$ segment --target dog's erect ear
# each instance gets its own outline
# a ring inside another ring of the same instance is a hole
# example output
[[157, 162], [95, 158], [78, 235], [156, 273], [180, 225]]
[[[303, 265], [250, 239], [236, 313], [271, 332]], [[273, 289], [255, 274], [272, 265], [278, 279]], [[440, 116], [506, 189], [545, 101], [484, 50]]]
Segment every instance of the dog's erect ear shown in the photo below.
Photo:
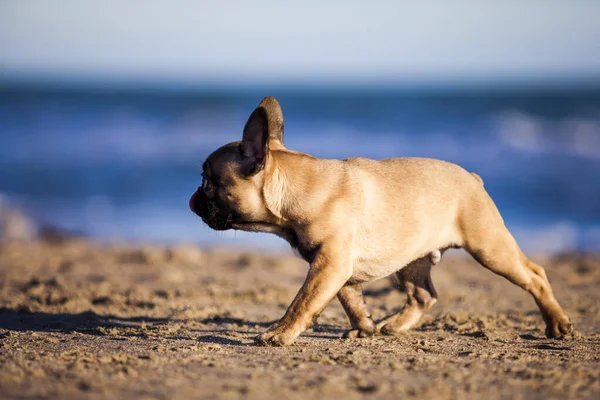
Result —
[[278, 148], [284, 148], [284, 121], [282, 111], [280, 105], [276, 99], [271, 96], [267, 96], [260, 102], [259, 107], [263, 107], [266, 111], [267, 115], [269, 132], [269, 147], [274, 150]]
[[248, 176], [252, 175], [258, 172], [264, 167], [268, 150], [269, 134], [269, 130], [267, 112], [264, 107], [260, 106], [252, 112], [244, 128], [242, 141], [240, 145], [240, 151], [242, 155], [244, 163], [244, 173]]

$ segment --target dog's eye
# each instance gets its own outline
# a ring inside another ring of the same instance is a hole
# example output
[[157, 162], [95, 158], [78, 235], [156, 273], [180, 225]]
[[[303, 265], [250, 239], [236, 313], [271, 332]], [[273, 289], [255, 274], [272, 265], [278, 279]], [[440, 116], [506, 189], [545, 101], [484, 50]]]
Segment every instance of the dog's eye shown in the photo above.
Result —
[[208, 180], [204, 174], [203, 172], [202, 175], [202, 181], [201, 188], [204, 190], [206, 190], [208, 186]]
[[215, 188], [219, 185], [217, 185], [212, 181], [207, 178], [203, 172], [202, 177], [202, 187], [201, 185], [202, 190], [206, 193], [214, 188]]

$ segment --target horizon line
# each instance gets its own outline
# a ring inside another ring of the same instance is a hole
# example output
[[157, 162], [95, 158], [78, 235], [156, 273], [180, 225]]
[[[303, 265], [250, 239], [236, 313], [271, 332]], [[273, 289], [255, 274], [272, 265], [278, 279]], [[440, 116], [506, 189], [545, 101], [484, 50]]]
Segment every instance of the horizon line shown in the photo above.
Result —
[[455, 91], [470, 92], [491, 91], [498, 92], [516, 91], [551, 92], [568, 90], [581, 91], [600, 91], [600, 73], [574, 77], [512, 77], [506, 76], [493, 78], [476, 76], [451, 79], [446, 78], [390, 79], [362, 79], [346, 80], [321, 78], [303, 79], [256, 79], [239, 77], [235, 79], [216, 79], [209, 77], [202, 79], [178, 79], [174, 78], [152, 79], [137, 79], [129, 77], [67, 77], [50, 74], [9, 74], [0, 74], [0, 91], [22, 90], [39, 91], [55, 91], [128, 92], [171, 93], [226, 92], [252, 92], [258, 90], [269, 90], [306, 92], [311, 91], [334, 92], [388, 92], [399, 91], [440, 92]]

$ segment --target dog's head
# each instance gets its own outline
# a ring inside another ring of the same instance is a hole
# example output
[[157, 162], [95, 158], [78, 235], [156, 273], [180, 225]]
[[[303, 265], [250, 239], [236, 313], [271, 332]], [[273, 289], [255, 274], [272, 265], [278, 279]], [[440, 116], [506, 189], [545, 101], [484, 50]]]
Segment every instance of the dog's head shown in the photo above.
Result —
[[209, 155], [203, 165], [202, 184], [191, 197], [189, 203], [190, 209], [196, 214], [210, 227], [215, 230], [242, 229], [253, 224], [268, 222], [272, 217], [265, 204], [262, 191], [265, 180], [265, 167], [269, 161], [269, 154], [272, 149], [283, 148], [283, 116], [279, 104], [275, 98], [267, 96], [251, 114], [244, 128], [241, 141], [226, 144]]

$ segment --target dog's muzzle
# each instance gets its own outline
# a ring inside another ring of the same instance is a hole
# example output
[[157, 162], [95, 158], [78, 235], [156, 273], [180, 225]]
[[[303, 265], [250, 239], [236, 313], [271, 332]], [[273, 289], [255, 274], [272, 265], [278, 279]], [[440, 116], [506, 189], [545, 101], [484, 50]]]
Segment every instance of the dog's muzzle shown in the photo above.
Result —
[[189, 201], [189, 206], [191, 211], [202, 218], [203, 221], [211, 228], [215, 230], [224, 230], [231, 229], [232, 218], [231, 213], [221, 210], [216, 201], [207, 198], [202, 187], [199, 187], [197, 191], [192, 195]]

